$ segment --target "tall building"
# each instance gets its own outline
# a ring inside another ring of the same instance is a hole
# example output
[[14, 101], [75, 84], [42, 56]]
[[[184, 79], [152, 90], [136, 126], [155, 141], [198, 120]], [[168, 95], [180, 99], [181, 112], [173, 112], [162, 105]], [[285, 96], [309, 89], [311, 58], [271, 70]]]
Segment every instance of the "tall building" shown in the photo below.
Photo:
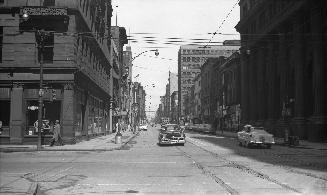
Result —
[[242, 97], [241, 104], [243, 122], [265, 126], [271, 133], [281, 137], [285, 135], [285, 129], [289, 131], [288, 134], [298, 136], [302, 139], [308, 139], [314, 141], [322, 141], [327, 139], [327, 113], [326, 68], [327, 60], [326, 56], [327, 46], [326, 42], [327, 26], [327, 17], [326, 1], [318, 0], [314, 1], [308, 0], [273, 1], [267, 0], [255, 1], [251, 0], [240, 0], [240, 20], [236, 27], [241, 36], [241, 53]]
[[124, 59], [123, 74], [122, 82], [123, 84], [123, 110], [127, 111], [126, 112], [126, 123], [127, 121], [130, 125], [131, 124], [133, 120], [132, 117], [133, 117], [132, 106], [133, 101], [132, 101], [131, 97], [133, 97], [131, 88], [132, 86], [132, 53], [131, 46], [126, 46], [126, 48], [123, 54]]
[[178, 86], [179, 96], [178, 94], [179, 102], [179, 117], [185, 117], [185, 99], [188, 93], [191, 89], [192, 85], [194, 85], [194, 78], [201, 72], [201, 68], [205, 61], [209, 58], [217, 58], [221, 56], [229, 57], [233, 53], [239, 49], [239, 45], [234, 45], [240, 41], [235, 40], [233, 41], [227, 41], [222, 45], [207, 46], [201, 45], [184, 45], [180, 47], [178, 54]]
[[[3, 125], [1, 139], [1, 143], [37, 143], [37, 128], [33, 127], [38, 118], [39, 96], [43, 96], [43, 114], [44, 126], [43, 133], [46, 139], [51, 137], [47, 123], [60, 120], [62, 137], [66, 143], [73, 143], [77, 140], [90, 136], [104, 134], [110, 131], [108, 123], [110, 124], [109, 109], [112, 87], [109, 85], [112, 65], [110, 59], [111, 37], [110, 29], [111, 25], [112, 8], [110, 0], [90, 1], [85, 0], [77, 1], [49, 0], [37, 1], [6, 1], [0, 1], [0, 38], [0, 118]], [[40, 86], [40, 64], [43, 68], [43, 86]]]

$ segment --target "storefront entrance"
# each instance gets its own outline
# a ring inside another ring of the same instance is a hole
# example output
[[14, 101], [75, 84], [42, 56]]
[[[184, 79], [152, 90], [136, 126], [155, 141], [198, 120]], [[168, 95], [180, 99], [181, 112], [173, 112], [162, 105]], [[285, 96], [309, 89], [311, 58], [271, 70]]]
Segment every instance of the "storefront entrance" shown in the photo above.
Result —
[[[45, 134], [50, 134], [49, 129], [50, 131], [49, 126], [50, 124], [55, 122], [55, 120], [60, 120], [61, 106], [61, 101], [44, 101], [43, 112], [43, 122], [46, 127], [44, 131]], [[35, 127], [35, 123], [38, 119], [38, 110], [39, 102], [36, 100], [29, 100], [31, 101], [27, 101], [27, 129], [25, 134], [28, 135], [37, 135], [37, 131]]]

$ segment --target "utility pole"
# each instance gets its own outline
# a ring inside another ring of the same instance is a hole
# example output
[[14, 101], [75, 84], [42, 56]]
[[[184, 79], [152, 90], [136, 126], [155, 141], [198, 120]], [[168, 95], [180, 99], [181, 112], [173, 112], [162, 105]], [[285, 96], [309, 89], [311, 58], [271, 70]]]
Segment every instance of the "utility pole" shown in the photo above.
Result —
[[37, 46], [40, 57], [39, 66], [40, 64], [40, 73], [39, 92], [39, 99], [38, 118], [38, 135], [37, 150], [40, 150], [42, 147], [42, 129], [43, 123], [42, 119], [43, 113], [43, 97], [44, 93], [43, 84], [43, 63], [44, 57], [43, 59], [44, 46], [44, 42], [46, 34], [44, 31], [42, 31], [38, 30], [36, 33]]

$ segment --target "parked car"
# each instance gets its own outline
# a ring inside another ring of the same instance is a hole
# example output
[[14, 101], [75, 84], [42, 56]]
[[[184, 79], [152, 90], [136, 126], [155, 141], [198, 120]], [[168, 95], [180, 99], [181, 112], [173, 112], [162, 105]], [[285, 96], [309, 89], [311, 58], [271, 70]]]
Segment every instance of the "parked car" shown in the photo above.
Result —
[[159, 145], [168, 145], [179, 144], [184, 146], [185, 142], [185, 135], [183, 129], [182, 129], [176, 124], [165, 124], [161, 129], [158, 137]]
[[241, 131], [237, 133], [239, 144], [240, 146], [244, 146], [250, 148], [250, 147], [255, 145], [260, 146], [266, 146], [267, 148], [271, 148], [272, 144], [275, 144], [273, 135], [265, 131], [263, 127], [254, 127], [250, 125], [245, 125]]
[[147, 131], [148, 127], [147, 128], [147, 124], [143, 124], [139, 126], [139, 130]]

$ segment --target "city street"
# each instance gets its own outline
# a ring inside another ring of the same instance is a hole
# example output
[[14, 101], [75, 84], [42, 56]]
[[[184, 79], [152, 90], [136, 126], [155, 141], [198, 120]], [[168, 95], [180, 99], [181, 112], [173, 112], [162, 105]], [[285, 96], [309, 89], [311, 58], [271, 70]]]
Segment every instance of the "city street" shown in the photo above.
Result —
[[15, 194], [15, 190], [7, 186], [14, 186], [24, 180], [38, 185], [38, 194], [124, 194], [128, 193], [143, 194], [270, 194], [325, 194], [327, 187], [327, 150], [296, 148], [274, 145], [271, 149], [259, 148], [250, 149], [238, 146], [237, 139], [192, 132], [187, 132], [187, 143], [183, 146], [157, 146], [159, 125], [155, 127], [149, 127], [148, 131], [143, 131], [120, 150], [106, 151], [50, 151], [1, 153], [0, 164], [0, 171], [9, 177], [18, 178], [6, 183], [1, 182], [1, 193]]

